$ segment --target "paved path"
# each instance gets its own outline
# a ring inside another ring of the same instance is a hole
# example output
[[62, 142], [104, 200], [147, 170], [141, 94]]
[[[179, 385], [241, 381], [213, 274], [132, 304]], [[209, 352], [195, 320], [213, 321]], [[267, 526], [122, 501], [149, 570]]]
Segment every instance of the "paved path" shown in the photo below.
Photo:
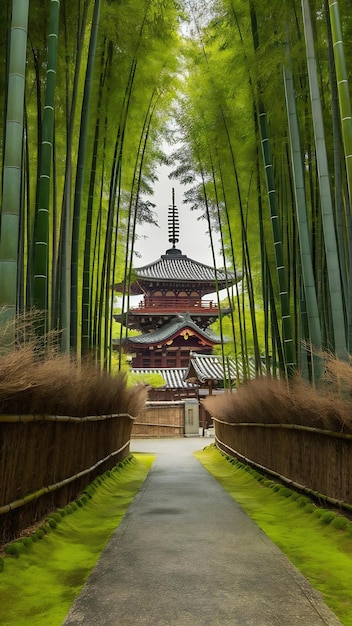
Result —
[[120, 525], [116, 531], [65, 621], [65, 626], [204, 626], [336, 626], [340, 623], [323, 602], [320, 596], [269, 539], [193, 456], [193, 451], [205, 447], [211, 440], [197, 438], [170, 440], [133, 440], [132, 451], [156, 452], [157, 456], [151, 471]]

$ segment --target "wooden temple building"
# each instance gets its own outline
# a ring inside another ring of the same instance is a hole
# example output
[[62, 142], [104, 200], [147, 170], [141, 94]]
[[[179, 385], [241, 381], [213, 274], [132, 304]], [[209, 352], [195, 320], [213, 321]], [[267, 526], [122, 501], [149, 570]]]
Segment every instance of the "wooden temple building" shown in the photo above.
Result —
[[[169, 242], [172, 246], [154, 262], [134, 269], [134, 281], [129, 287], [129, 295], [141, 297], [138, 305], [114, 317], [128, 329], [140, 331], [139, 335], [128, 335], [122, 340], [124, 352], [131, 355], [132, 371], [136, 373], [158, 373], [164, 378], [165, 385], [150, 392], [150, 399], [173, 400], [192, 396], [198, 398], [198, 390], [202, 383], [193, 379], [187, 383], [185, 376], [189, 369], [191, 355], [211, 355], [214, 347], [224, 341], [209, 328], [220, 314], [217, 302], [205, 297], [241, 281], [241, 276], [227, 270], [219, 270], [190, 258], [175, 246], [179, 241], [179, 228], [178, 213], [175, 204], [173, 191], [172, 204], [169, 208]], [[113, 286], [116, 291], [122, 292], [125, 286], [121, 283]], [[118, 341], [114, 341], [114, 348], [118, 347]], [[222, 315], [230, 311], [222, 310]]]

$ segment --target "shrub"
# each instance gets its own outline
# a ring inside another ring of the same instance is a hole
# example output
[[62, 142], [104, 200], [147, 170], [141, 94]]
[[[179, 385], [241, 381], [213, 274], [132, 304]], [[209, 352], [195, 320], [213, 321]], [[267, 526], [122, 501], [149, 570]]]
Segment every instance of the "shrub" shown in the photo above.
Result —
[[276, 483], [272, 483], [272, 487], [271, 487], [274, 492], [279, 492], [281, 490], [282, 486], [280, 484]]
[[18, 558], [20, 553], [19, 547], [17, 543], [18, 542], [6, 545], [5, 545], [4, 549], [6, 554], [15, 558]]
[[280, 489], [280, 495], [281, 495], [287, 498], [292, 498], [292, 497], [294, 493], [291, 489], [287, 487], [283, 487], [281, 491]]
[[291, 491], [291, 499], [294, 501], [298, 500], [301, 496], [299, 492], [292, 490]]
[[0, 558], [0, 572], [2, 572], [4, 568], [5, 561], [3, 557], [1, 555]]
[[326, 511], [321, 515], [320, 520], [323, 524], [330, 524], [334, 518], [337, 516], [331, 511]]
[[322, 508], [315, 508], [314, 512], [313, 512], [315, 516], [320, 517], [326, 512], [326, 509]]
[[58, 524], [61, 521], [62, 517], [62, 516], [57, 510], [56, 512], [51, 512], [49, 518], [55, 520]]
[[272, 481], [271, 481], [268, 479], [264, 479], [264, 481], [263, 482], [265, 487], [271, 488], [272, 484], [273, 484]]
[[345, 517], [341, 516], [336, 516], [331, 522], [331, 526], [336, 529], [340, 530], [344, 530], [347, 528], [348, 522], [348, 521]]
[[308, 497], [303, 496], [299, 496], [297, 499], [297, 502], [298, 506], [302, 508], [311, 503], [311, 502]]
[[33, 547], [33, 542], [31, 537], [24, 537], [20, 540], [26, 548], [30, 548]]
[[55, 529], [57, 526], [57, 521], [52, 517], [48, 517], [46, 521], [48, 525], [51, 529]]

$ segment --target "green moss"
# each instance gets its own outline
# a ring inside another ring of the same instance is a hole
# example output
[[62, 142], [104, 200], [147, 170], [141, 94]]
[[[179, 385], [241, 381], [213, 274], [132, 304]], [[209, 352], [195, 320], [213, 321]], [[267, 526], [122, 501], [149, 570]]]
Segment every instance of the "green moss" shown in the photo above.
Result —
[[315, 508], [313, 513], [314, 515], [315, 516], [319, 518], [326, 512], [326, 509], [325, 509], [318, 507], [316, 508]]
[[19, 557], [20, 551], [18, 543], [16, 543], [18, 542], [7, 545], [5, 545], [4, 550], [7, 555], [17, 558]]
[[50, 513], [50, 518], [55, 520], [57, 523], [61, 522], [62, 516], [58, 511], [57, 511]]
[[307, 505], [311, 503], [311, 502], [308, 497], [303, 496], [299, 496], [296, 501], [299, 507], [303, 508]]
[[[283, 498], [272, 489], [264, 487], [264, 481], [260, 484], [249, 474], [238, 467], [230, 466], [214, 446], [210, 446], [194, 455], [212, 474], [258, 525], [279, 547], [311, 583], [318, 590], [322, 593], [326, 602], [345, 626], [352, 626], [352, 589], [350, 580], [352, 568], [352, 533], [347, 525], [345, 532], [339, 532], [331, 523], [323, 525], [313, 504], [314, 514], [307, 515], [304, 508], [312, 503], [307, 497], [299, 496], [296, 502], [293, 497]], [[322, 517], [327, 511], [323, 509]]]
[[289, 488], [282, 486], [279, 490], [279, 494], [280, 496], [288, 498], [291, 497], [293, 492]]
[[294, 501], [298, 500], [299, 497], [301, 497], [299, 493], [293, 490], [291, 492], [291, 499]]
[[335, 513], [334, 513], [330, 511], [326, 511], [321, 515], [320, 519], [321, 523], [325, 524], [329, 524], [333, 521], [336, 516]]
[[107, 478], [84, 507], [79, 508], [71, 515], [65, 516], [57, 527], [48, 534], [48, 528], [43, 526], [35, 532], [42, 535], [42, 541], [38, 541], [30, 551], [24, 549], [19, 559], [5, 558], [5, 567], [0, 576], [0, 626], [15, 626], [34, 624], [38, 626], [61, 626], [75, 598], [80, 591], [111, 535], [123, 518], [127, 509], [143, 482], [155, 457], [144, 455], [137, 455], [134, 463], [125, 464], [121, 470]]
[[336, 529], [341, 530], [345, 530], [348, 524], [348, 520], [342, 516], [336, 516], [331, 522], [331, 526]]
[[50, 517], [48, 517], [46, 521], [50, 528], [55, 529], [57, 526], [57, 522], [54, 518]]

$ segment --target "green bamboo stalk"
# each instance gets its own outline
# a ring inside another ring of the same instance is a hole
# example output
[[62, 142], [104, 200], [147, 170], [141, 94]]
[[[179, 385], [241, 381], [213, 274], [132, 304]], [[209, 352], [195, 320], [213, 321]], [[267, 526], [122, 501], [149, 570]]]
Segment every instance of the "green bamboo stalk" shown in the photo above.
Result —
[[203, 194], [208, 228], [213, 265], [215, 272], [215, 285], [217, 301], [217, 305], [219, 312], [219, 319], [218, 317], [220, 331], [221, 343], [221, 352], [223, 371], [223, 378], [224, 388], [227, 388], [228, 384], [226, 373], [226, 361], [223, 347], [224, 343], [223, 324], [221, 309], [221, 305], [219, 293], [219, 289], [217, 273], [217, 267], [214, 243], [211, 226], [211, 220], [209, 202], [206, 187], [206, 182], [204, 168], [202, 164], [202, 160], [198, 152], [198, 161], [202, 183]]
[[[85, 41], [85, 34], [89, 4], [89, 0], [84, 0], [82, 15], [78, 29], [77, 49], [71, 100], [69, 100], [69, 58], [66, 56], [66, 111], [67, 117], [66, 140], [66, 156], [64, 188], [62, 202], [59, 247], [56, 285], [58, 294], [60, 327], [61, 331], [61, 350], [68, 353], [70, 347], [70, 320], [71, 292], [70, 288], [71, 278], [72, 225], [72, 209], [71, 204], [74, 143], [74, 128], [79, 90], [79, 77]], [[65, 36], [67, 25], [67, 6], [64, 12]]]
[[[333, 118], [334, 150], [335, 176], [334, 184], [335, 188], [335, 206], [337, 239], [344, 296], [346, 304], [348, 329], [347, 333], [348, 341], [348, 351], [351, 352], [352, 346], [352, 292], [349, 279], [351, 268], [351, 251], [352, 245], [349, 225], [352, 195], [352, 118], [348, 79], [339, 9], [339, 2], [326, 1], [329, 19], [328, 24], [330, 79], [332, 94]], [[344, 150], [345, 172], [347, 180], [347, 189], [348, 195], [346, 211], [343, 215], [343, 197], [344, 190], [341, 172], [340, 147], [340, 141], [342, 141]], [[344, 217], [347, 221], [346, 230], [344, 228]], [[345, 249], [346, 239], [348, 244]]]
[[[98, 326], [97, 331], [98, 343], [103, 354], [103, 363], [105, 368], [108, 361], [108, 351], [110, 348], [106, 334], [108, 328], [109, 310], [109, 300], [111, 281], [111, 267], [112, 233], [113, 225], [115, 216], [117, 224], [119, 217], [119, 204], [116, 206], [117, 193], [120, 187], [123, 145], [132, 92], [137, 64], [135, 57], [132, 62], [126, 87], [124, 97], [115, 143], [112, 169], [111, 171], [108, 210], [104, 250], [101, 271], [100, 294], [98, 298]], [[103, 336], [104, 331], [104, 344], [102, 346]]]
[[333, 213], [327, 154], [325, 140], [322, 110], [317, 73], [317, 69], [310, 9], [308, 0], [302, 0], [302, 9], [305, 38], [307, 62], [315, 142], [318, 174], [320, 193], [321, 210], [326, 258], [333, 330], [334, 349], [338, 358], [347, 359], [346, 333], [339, 262]]
[[[230, 151], [232, 164], [236, 183], [236, 187], [239, 203], [242, 232], [243, 261], [246, 268], [247, 287], [250, 304], [250, 311], [254, 344], [256, 368], [260, 372], [261, 366], [261, 362], [256, 322], [255, 317], [254, 294], [252, 286], [252, 278], [250, 270], [250, 258], [247, 237], [245, 232], [243, 206], [238, 174], [231, 138], [223, 107], [221, 103], [220, 108], [222, 122], [225, 130], [228, 146]], [[245, 346], [246, 334], [242, 329], [242, 321], [240, 313], [239, 296], [237, 292], [240, 333], [242, 351], [243, 367], [245, 368], [245, 359], [248, 365], [248, 354]], [[234, 248], [229, 216], [226, 201], [226, 196], [224, 192], [224, 185], [222, 181], [222, 186], [225, 205], [225, 212], [230, 240], [232, 261], [235, 269]], [[208, 69], [210, 69], [208, 57], [203, 40], [194, 11], [194, 7], [192, 7], [193, 15], [197, 25], [198, 35], [200, 39], [203, 53]], [[240, 37], [242, 42], [242, 36], [241, 32], [235, 11], [233, 10]], [[233, 313], [231, 308], [231, 319], [233, 334], [235, 338]], [[214, 185], [215, 192], [217, 193], [213, 165], [212, 165]], [[219, 163], [220, 179], [222, 179], [221, 166]], [[210, 147], [208, 143], [209, 154], [211, 155]], [[245, 324], [245, 318], [243, 315], [243, 324]], [[214, 81], [212, 77], [212, 82], [215, 90]], [[219, 220], [220, 232], [221, 232], [221, 225]], [[224, 254], [224, 249], [222, 244], [222, 249]]]
[[[283, 251], [283, 245], [277, 195], [275, 183], [269, 134], [266, 111], [260, 95], [261, 91], [260, 83], [258, 84], [259, 100], [258, 109], [260, 140], [265, 173], [265, 177], [274, 243], [276, 270], [279, 288], [279, 294], [281, 310], [281, 318], [284, 353], [285, 357], [287, 374], [291, 375], [295, 369], [296, 365], [296, 359], [295, 348], [293, 338], [290, 302], [288, 290], [288, 274]], [[259, 47], [259, 42], [256, 12], [253, 0], [250, 0], [250, 16], [254, 50], [257, 51]]]
[[[127, 280], [124, 284], [124, 288], [121, 307], [122, 313], [124, 312], [126, 295], [127, 296], [126, 331], [126, 337], [128, 330], [129, 295], [133, 268], [133, 263], [134, 247], [138, 213], [138, 205], [142, 180], [143, 168], [148, 140], [152, 121], [161, 93], [157, 94], [154, 88], [150, 97], [147, 110], [144, 119], [135, 161], [130, 197], [126, 243], [125, 264]], [[121, 323], [120, 330], [119, 357], [118, 362], [118, 369], [121, 370], [122, 360], [122, 344], [123, 326]], [[115, 241], [113, 268], [113, 277], [114, 279], [117, 256], [117, 235]], [[109, 342], [112, 346], [112, 325], [110, 325], [110, 338]], [[114, 293], [112, 290], [111, 299], [111, 311], [113, 307], [113, 301]], [[111, 355], [109, 366], [111, 367]], [[133, 191], [136, 186], [136, 192]], [[132, 210], [132, 201], [134, 205]]]
[[33, 266], [32, 305], [44, 312], [43, 323], [38, 328], [45, 334], [48, 329], [48, 268], [49, 246], [49, 214], [51, 174], [54, 128], [54, 114], [56, 79], [60, 2], [59, 0], [51, 0], [49, 18], [48, 51], [48, 60], [47, 64], [45, 98], [42, 125], [42, 136], [39, 179], [38, 184], [38, 204], [33, 246]]
[[[219, 160], [217, 165], [218, 167], [221, 185], [222, 194], [224, 202], [227, 229], [229, 234], [230, 242], [231, 258], [233, 270], [237, 273], [235, 258], [233, 235], [231, 225], [228, 204], [226, 195], [224, 178], [220, 160]], [[238, 360], [237, 335], [235, 326], [234, 307], [234, 300], [233, 289], [230, 297], [229, 290], [228, 291], [228, 297], [230, 304], [231, 325], [233, 338], [234, 352], [236, 368], [236, 381], [238, 386], [240, 380]], [[240, 296], [238, 288], [236, 286], [236, 295], [237, 309], [239, 328], [241, 350], [243, 359], [245, 338], [240, 305]], [[226, 270], [226, 263], [225, 265], [225, 272]]]
[[329, 0], [329, 11], [331, 26], [336, 73], [339, 103], [344, 151], [350, 204], [352, 204], [352, 114], [351, 101], [349, 92], [348, 75], [345, 58], [342, 31], [340, 17], [338, 0]]
[[259, 104], [259, 123], [261, 139], [261, 143], [267, 188], [269, 206], [270, 210], [275, 253], [276, 269], [279, 287], [279, 291], [284, 352], [285, 356], [287, 372], [289, 375], [295, 369], [296, 363], [295, 350], [293, 340], [291, 313], [288, 289], [287, 269], [285, 263], [283, 250], [283, 246], [277, 197], [275, 185], [271, 152], [269, 139], [266, 113], [262, 104]]
[[8, 81], [3, 178], [0, 243], [0, 298], [1, 318], [4, 322], [15, 318], [17, 298], [17, 276], [20, 208], [21, 200], [24, 114], [24, 104], [27, 34], [29, 0], [13, 0], [9, 58]]
[[311, 252], [310, 235], [308, 224], [304, 179], [298, 122], [294, 92], [293, 75], [290, 68], [284, 66], [284, 81], [288, 119], [289, 134], [290, 138], [291, 158], [294, 182], [295, 201], [299, 239], [299, 246], [302, 276], [305, 293], [310, 340], [313, 346], [314, 378], [318, 381], [321, 374], [321, 359], [316, 356], [317, 352], [321, 353], [322, 343], [319, 312], [316, 293], [315, 282]]
[[[91, 346], [92, 317], [92, 303], [93, 291], [92, 286], [94, 271], [94, 257], [91, 263], [92, 238], [93, 216], [94, 196], [94, 192], [96, 184], [96, 179], [99, 143], [101, 123], [101, 107], [103, 92], [103, 88], [108, 62], [108, 57], [104, 65], [105, 55], [105, 47], [101, 56], [101, 70], [98, 94], [96, 120], [94, 135], [88, 195], [86, 222], [84, 245], [84, 256], [83, 265], [81, 315], [82, 319], [81, 334], [81, 352], [86, 354]], [[105, 141], [103, 147], [103, 153], [105, 156]], [[104, 166], [104, 157], [101, 164]]]
[[[208, 149], [210, 161], [210, 166], [215, 197], [216, 213], [218, 225], [220, 236], [221, 250], [225, 274], [225, 277], [227, 274], [224, 239], [222, 225], [220, 208], [218, 192], [218, 184], [214, 166], [213, 161], [211, 148], [208, 143]], [[226, 376], [226, 372], [230, 369], [225, 367], [226, 363], [226, 359], [223, 347], [223, 341], [222, 343], [222, 357], [224, 372], [224, 381], [225, 387], [231, 389], [231, 378]], [[229, 287], [227, 283], [226, 287], [227, 291], [227, 296], [230, 303], [230, 296]], [[220, 300], [218, 295], [218, 305], [220, 311]], [[244, 377], [246, 377], [246, 372], [244, 367]], [[234, 323], [233, 325], [233, 336], [234, 334]]]
[[92, 89], [93, 76], [100, 11], [100, 0], [95, 0], [91, 30], [90, 42], [89, 47], [83, 98], [77, 164], [73, 214], [72, 240], [71, 259], [71, 277], [70, 336], [70, 348], [77, 352], [78, 322], [78, 275], [80, 223], [81, 209], [83, 192], [84, 174], [87, 143], [88, 124]]

